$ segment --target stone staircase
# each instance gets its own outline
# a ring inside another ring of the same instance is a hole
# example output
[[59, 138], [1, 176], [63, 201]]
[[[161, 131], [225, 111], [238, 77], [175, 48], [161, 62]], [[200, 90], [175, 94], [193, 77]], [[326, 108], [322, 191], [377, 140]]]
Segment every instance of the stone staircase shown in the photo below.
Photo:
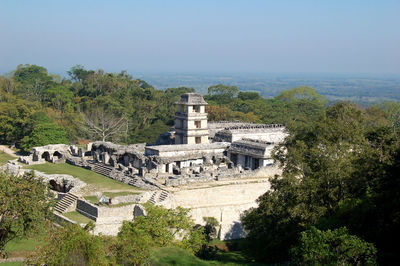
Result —
[[69, 192], [67, 193], [66, 193], [64, 197], [56, 204], [55, 209], [57, 212], [62, 213], [66, 212], [73, 204], [75, 204], [78, 198], [77, 196]]
[[107, 166], [103, 164], [99, 163], [91, 163], [89, 164], [93, 167], [92, 168], [91, 170], [101, 175], [103, 175], [109, 177], [110, 177], [110, 174], [113, 169], [111, 166]]
[[91, 167], [90, 169], [95, 172], [99, 174], [110, 178], [127, 184], [133, 186], [141, 188], [150, 189], [160, 189], [160, 187], [153, 183], [152, 182], [144, 181], [139, 177], [134, 177], [110, 166], [100, 163], [91, 161], [87, 161], [87, 164]]
[[163, 190], [159, 190], [154, 192], [153, 193], [150, 198], [148, 202], [154, 205], [154, 204], [162, 202], [168, 198], [169, 194], [167, 191]]
[[162, 191], [159, 197], [159, 202], [161, 202], [165, 200], [169, 195], [169, 193], [167, 191], [163, 190]]
[[139, 181], [135, 178], [130, 177], [132, 176], [125, 175], [129, 178], [130, 178], [129, 182], [127, 183], [132, 186], [136, 186], [136, 183]]
[[153, 192], [153, 193], [149, 200], [149, 203], [154, 204], [156, 203], [156, 196], [158, 193], [158, 191], [157, 191]]

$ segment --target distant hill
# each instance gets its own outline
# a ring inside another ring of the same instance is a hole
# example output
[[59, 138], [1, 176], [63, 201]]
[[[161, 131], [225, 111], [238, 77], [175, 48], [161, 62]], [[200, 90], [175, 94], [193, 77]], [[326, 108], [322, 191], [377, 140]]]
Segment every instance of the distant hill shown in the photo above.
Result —
[[163, 89], [182, 86], [195, 88], [199, 92], [205, 94], [209, 86], [221, 83], [232, 86], [235, 85], [242, 91], [257, 91], [266, 98], [273, 97], [279, 94], [282, 90], [304, 85], [314, 87], [318, 92], [326, 97], [330, 103], [332, 103], [343, 100], [350, 100], [359, 104], [365, 106], [384, 101], [400, 100], [400, 75], [377, 75], [357, 74], [353, 75], [347, 74], [250, 74], [194, 74], [188, 73], [184, 74], [174, 73], [161, 73], [157, 74], [144, 74], [139, 76], [158, 89]]

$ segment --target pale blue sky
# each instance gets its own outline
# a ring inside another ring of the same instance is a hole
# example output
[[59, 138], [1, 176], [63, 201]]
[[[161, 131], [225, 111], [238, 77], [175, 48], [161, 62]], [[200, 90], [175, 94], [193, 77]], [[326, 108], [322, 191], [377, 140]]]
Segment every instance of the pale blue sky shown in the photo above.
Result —
[[164, 1], [80, 0], [57, 1], [25, 0], [0, 0], [0, 74], [13, 70], [18, 64], [27, 63], [45, 66], [50, 72], [63, 73], [78, 63], [92, 69], [102, 68], [107, 71], [152, 72], [217, 72], [322, 73], [389, 73], [400, 74], [400, 1], [382, 0], [291, 1], [287, 0], [274, 1], [240, 0]]

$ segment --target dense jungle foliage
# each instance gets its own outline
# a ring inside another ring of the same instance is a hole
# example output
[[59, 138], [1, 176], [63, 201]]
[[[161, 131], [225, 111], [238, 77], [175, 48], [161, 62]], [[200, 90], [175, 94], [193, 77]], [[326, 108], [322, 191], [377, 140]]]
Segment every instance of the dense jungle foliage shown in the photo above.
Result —
[[[174, 104], [182, 93], [195, 91], [185, 87], [157, 90], [143, 80], [133, 78], [123, 71], [119, 73], [105, 73], [101, 70], [86, 70], [81, 66], [72, 67], [68, 72], [69, 78], [62, 79], [56, 75], [49, 74], [44, 67], [33, 65], [19, 65], [15, 70], [4, 76], [0, 76], [0, 143], [13, 145], [28, 152], [32, 146], [54, 143], [74, 143], [80, 140], [105, 140], [120, 143], [137, 143], [141, 142], [154, 143], [159, 135], [174, 125], [175, 108]], [[235, 120], [265, 123], [299, 124], [315, 119], [324, 108], [325, 99], [310, 88], [305, 87], [283, 92], [275, 98], [265, 99], [255, 92], [239, 92], [236, 87], [219, 84], [209, 88], [209, 94], [204, 97], [211, 103], [207, 109], [210, 120]]]
[[278, 263], [286, 261], [302, 265], [368, 265], [376, 264], [375, 253], [380, 264], [393, 264], [399, 260], [396, 241], [400, 236], [400, 154], [398, 117], [399, 111], [392, 111], [393, 103], [364, 110], [349, 102], [341, 102], [326, 108], [315, 118], [292, 128], [291, 134], [277, 150], [276, 157], [283, 167], [283, 176], [272, 178], [271, 183], [272, 189], [258, 199], [259, 207], [246, 211], [242, 218], [243, 225], [249, 231], [248, 240], [249, 252], [259, 260], [271, 263]]
[[[243, 225], [249, 231], [248, 252], [255, 260], [270, 263], [317, 264], [390, 264], [400, 259], [396, 242], [400, 235], [399, 225], [400, 217], [400, 148], [399, 141], [400, 119], [400, 102], [387, 102], [364, 109], [351, 102], [340, 102], [329, 107], [325, 98], [309, 87], [299, 87], [284, 91], [274, 98], [265, 99], [256, 92], [240, 92], [236, 87], [219, 84], [208, 88], [208, 94], [203, 96], [209, 104], [207, 110], [211, 121], [236, 120], [260, 123], [276, 123], [285, 124], [291, 134], [276, 151], [276, 159], [284, 169], [283, 176], [271, 179], [271, 190], [258, 199], [259, 207], [247, 211], [242, 218]], [[104, 140], [122, 143], [155, 142], [158, 136], [174, 125], [175, 108], [173, 104], [182, 93], [195, 91], [185, 87], [157, 90], [143, 80], [133, 78], [123, 71], [119, 73], [105, 73], [101, 70], [87, 70], [80, 66], [71, 67], [68, 80], [48, 73], [45, 68], [34, 65], [20, 65], [10, 74], [0, 77], [0, 143], [14, 145], [24, 151], [28, 151], [34, 146], [56, 143], [80, 143], [86, 140]], [[125, 258], [130, 259], [131, 250], [126, 250]]]

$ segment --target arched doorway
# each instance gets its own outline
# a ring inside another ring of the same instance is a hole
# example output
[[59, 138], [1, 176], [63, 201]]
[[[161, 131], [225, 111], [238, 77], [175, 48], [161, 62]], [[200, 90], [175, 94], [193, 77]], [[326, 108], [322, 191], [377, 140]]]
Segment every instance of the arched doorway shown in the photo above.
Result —
[[46, 159], [44, 160], [50, 162], [50, 156], [49, 151], [48, 153], [47, 151], [43, 153], [41, 157], [42, 159]]
[[54, 180], [50, 180], [49, 182], [50, 184], [50, 188], [55, 191], [60, 192], [64, 192], [64, 191], [63, 187]]
[[56, 157], [59, 159], [62, 159], [63, 156], [60, 152], [56, 151], [55, 153], [54, 151], [53, 158]]

